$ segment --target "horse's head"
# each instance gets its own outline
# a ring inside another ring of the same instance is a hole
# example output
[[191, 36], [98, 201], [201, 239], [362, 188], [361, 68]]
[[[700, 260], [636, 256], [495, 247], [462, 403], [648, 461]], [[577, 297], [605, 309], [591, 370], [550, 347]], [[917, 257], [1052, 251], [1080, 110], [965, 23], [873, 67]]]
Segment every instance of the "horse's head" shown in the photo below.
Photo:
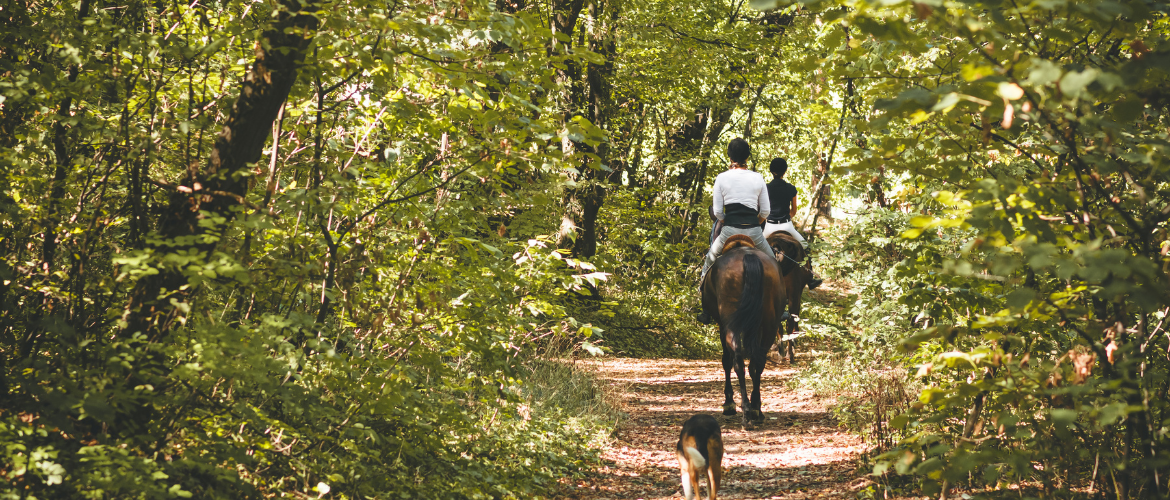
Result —
[[803, 247], [795, 238], [785, 231], [776, 231], [767, 236], [767, 241], [780, 261], [780, 269], [782, 274], [786, 276], [796, 268], [807, 257], [807, 253]]

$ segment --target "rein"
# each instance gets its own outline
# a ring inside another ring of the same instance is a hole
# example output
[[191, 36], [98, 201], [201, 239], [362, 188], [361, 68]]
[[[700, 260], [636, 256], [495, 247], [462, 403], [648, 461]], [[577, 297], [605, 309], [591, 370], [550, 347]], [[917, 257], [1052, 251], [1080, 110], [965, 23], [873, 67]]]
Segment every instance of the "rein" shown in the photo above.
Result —
[[798, 261], [797, 261], [789, 256], [785, 253], [781, 252], [781, 255], [785, 258], [797, 264], [798, 265], [803, 265]]

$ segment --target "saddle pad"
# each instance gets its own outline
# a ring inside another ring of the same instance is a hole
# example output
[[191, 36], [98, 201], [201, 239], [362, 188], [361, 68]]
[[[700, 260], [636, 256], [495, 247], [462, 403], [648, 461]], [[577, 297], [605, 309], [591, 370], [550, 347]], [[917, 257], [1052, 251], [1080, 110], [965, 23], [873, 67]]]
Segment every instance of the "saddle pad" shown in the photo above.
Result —
[[737, 234], [728, 238], [723, 248], [722, 253], [726, 253], [735, 248], [742, 247], [755, 248], [755, 244], [751, 237], [743, 234]]

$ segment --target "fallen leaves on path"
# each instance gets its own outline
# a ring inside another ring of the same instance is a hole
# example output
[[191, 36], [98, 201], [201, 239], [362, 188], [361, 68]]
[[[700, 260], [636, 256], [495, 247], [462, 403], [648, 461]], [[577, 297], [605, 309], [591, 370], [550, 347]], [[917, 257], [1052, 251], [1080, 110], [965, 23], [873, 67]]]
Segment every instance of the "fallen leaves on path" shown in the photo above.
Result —
[[614, 435], [611, 445], [603, 454], [604, 466], [567, 488], [564, 499], [664, 499], [681, 497], [681, 484], [674, 450], [681, 424], [694, 413], [715, 415], [721, 422], [726, 454], [724, 460], [725, 473], [719, 497], [729, 499], [760, 499], [853, 498], [857, 490], [870, 483], [858, 469], [857, 457], [865, 449], [861, 439], [838, 428], [827, 407], [830, 402], [814, 397], [810, 390], [788, 390], [784, 383], [797, 372], [794, 368], [770, 365], [763, 377], [761, 392], [765, 422], [746, 432], [741, 426], [741, 416], [722, 416], [723, 374], [721, 362], [659, 359], [610, 359], [594, 362], [599, 376], [620, 391], [623, 411], [627, 414]]

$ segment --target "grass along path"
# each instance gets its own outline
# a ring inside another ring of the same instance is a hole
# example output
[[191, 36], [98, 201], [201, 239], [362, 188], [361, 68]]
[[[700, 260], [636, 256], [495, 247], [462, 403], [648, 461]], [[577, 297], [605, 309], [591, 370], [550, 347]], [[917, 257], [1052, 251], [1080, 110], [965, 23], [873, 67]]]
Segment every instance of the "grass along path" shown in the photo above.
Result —
[[568, 489], [566, 499], [661, 499], [682, 497], [675, 447], [682, 422], [696, 412], [714, 415], [721, 421], [725, 451], [725, 472], [719, 497], [730, 499], [760, 499], [853, 498], [857, 490], [870, 483], [858, 469], [858, 457], [864, 446], [861, 439], [838, 428], [826, 407], [832, 402], [816, 398], [810, 390], [788, 390], [785, 382], [796, 374], [797, 369], [769, 362], [761, 384], [765, 422], [750, 431], [743, 431], [740, 415], [728, 417], [721, 414], [723, 398], [723, 373], [720, 361], [620, 358], [594, 362], [600, 378], [615, 386], [621, 395], [622, 411], [627, 414], [614, 435], [612, 444], [603, 454], [605, 465]]

